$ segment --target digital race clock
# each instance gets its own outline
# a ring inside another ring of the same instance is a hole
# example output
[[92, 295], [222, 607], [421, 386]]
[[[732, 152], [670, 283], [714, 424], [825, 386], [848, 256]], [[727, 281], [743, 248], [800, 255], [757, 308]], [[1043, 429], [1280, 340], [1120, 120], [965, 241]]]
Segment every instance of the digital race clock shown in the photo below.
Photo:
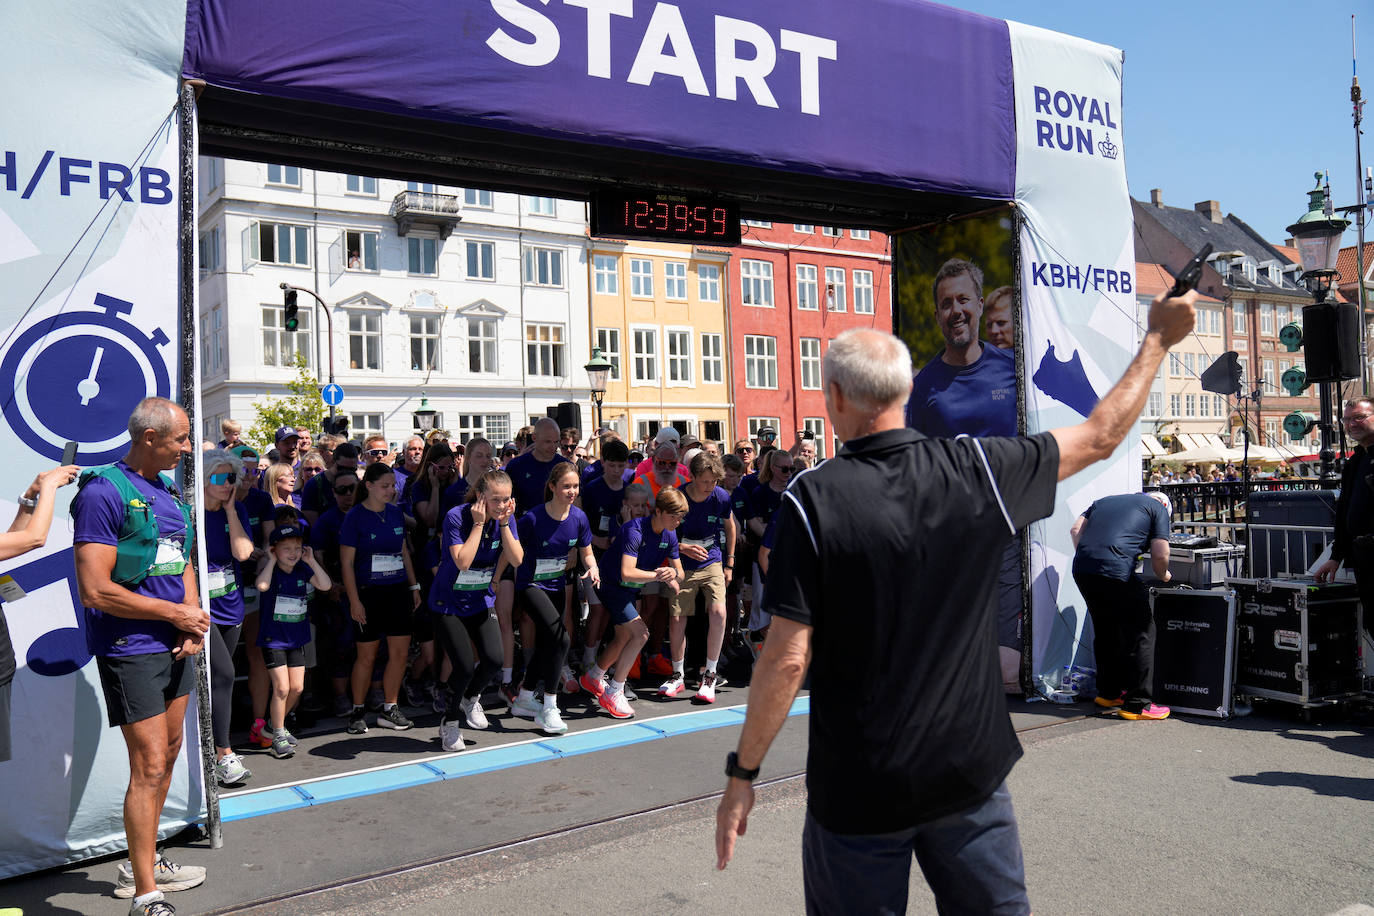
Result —
[[736, 245], [742, 239], [738, 204], [706, 196], [686, 193], [614, 189], [593, 191], [591, 198], [591, 232], [593, 236], [634, 238]]

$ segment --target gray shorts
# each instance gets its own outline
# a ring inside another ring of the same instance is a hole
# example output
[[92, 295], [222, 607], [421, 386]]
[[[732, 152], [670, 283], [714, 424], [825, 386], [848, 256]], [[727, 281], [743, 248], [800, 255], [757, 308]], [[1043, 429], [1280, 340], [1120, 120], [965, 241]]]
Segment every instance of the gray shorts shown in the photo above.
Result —
[[106, 702], [110, 727], [122, 726], [163, 714], [173, 700], [189, 694], [195, 682], [195, 663], [193, 655], [175, 661], [170, 650], [141, 655], [116, 657], [96, 656], [97, 666]]

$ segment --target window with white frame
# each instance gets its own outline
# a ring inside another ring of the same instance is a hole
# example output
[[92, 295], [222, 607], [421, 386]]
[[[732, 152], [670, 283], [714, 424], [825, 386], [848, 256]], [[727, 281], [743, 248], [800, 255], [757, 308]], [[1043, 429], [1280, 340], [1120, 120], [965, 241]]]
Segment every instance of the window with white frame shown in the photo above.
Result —
[[803, 337], [798, 340], [801, 387], [807, 390], [821, 390], [821, 343], [819, 338]]
[[619, 259], [613, 255], [596, 254], [594, 258], [594, 289], [597, 294], [618, 295], [618, 267]]
[[757, 437], [758, 430], [765, 426], [771, 426], [775, 431], [779, 429], [781, 424], [779, 418], [775, 417], [749, 417], [747, 420], [748, 436], [752, 439]]
[[289, 368], [294, 366], [297, 353], [303, 356], [307, 367], [313, 364], [313, 335], [310, 330], [310, 310], [304, 308], [298, 312], [298, 329], [295, 333], [284, 330], [284, 307], [280, 304], [262, 304], [261, 309], [261, 322], [263, 365], [268, 367]]
[[871, 235], [871, 231], [866, 229], [850, 229], [850, 235], [851, 239], [858, 240], [870, 240]]
[[797, 306], [799, 310], [818, 310], [819, 292], [816, 266], [808, 264], [797, 264], [796, 269], [796, 290]]
[[720, 265], [709, 264], [711, 265], [698, 265], [697, 271], [698, 275], [699, 299], [704, 302], [718, 302], [720, 298]]
[[817, 459], [823, 459], [828, 457], [827, 441], [825, 433], [825, 422], [823, 418], [817, 417], [805, 417], [802, 421], [802, 429], [812, 433]]
[[354, 175], [347, 175], [345, 182], [346, 194], [375, 197], [378, 191], [377, 178]]
[[1248, 362], [1248, 357], [1238, 357], [1237, 362], [1241, 370], [1241, 376], [1245, 383], [1253, 383], [1254, 379], [1251, 377]]
[[1197, 415], [1197, 395], [1193, 393], [1189, 393], [1185, 395], [1185, 416], [1189, 417], [1193, 417]]
[[745, 335], [745, 353], [746, 387], [752, 388], [777, 389], [777, 361], [776, 338], [771, 336], [755, 335]]
[[221, 256], [222, 244], [222, 236], [220, 227], [215, 226], [199, 237], [199, 269], [202, 277], [218, 272], [222, 266]]
[[772, 225], [770, 221], [741, 219], [741, 224], [745, 226], [761, 228], [771, 228]]
[[299, 188], [301, 183], [301, 171], [299, 167], [270, 164], [267, 167], [267, 184], [284, 187]]
[[723, 336], [718, 333], [702, 333], [701, 338], [702, 366], [702, 383], [721, 383], [723, 379]]
[[664, 331], [666, 356], [666, 384], [678, 386], [689, 386], [693, 383], [692, 374], [692, 353], [691, 349], [692, 333], [691, 329], [679, 329], [669, 328]]
[[290, 266], [309, 267], [311, 263], [310, 227], [269, 222], [254, 222], [243, 232], [245, 269], [258, 262]]
[[821, 231], [824, 236], [838, 238], [842, 236], [842, 229], [831, 226], [822, 226]]
[[379, 270], [379, 233], [375, 231], [345, 230], [344, 234], [345, 248], [345, 266], [347, 270], [375, 272]]
[[1163, 393], [1159, 391], [1150, 391], [1148, 397], [1145, 415], [1151, 417], [1159, 417], [1162, 409], [1163, 399]]
[[800, 234], [812, 234], [815, 228], [813, 224], [794, 224], [794, 231]]
[[1214, 411], [1214, 415], [1219, 418], [1226, 417], [1227, 411], [1224, 397], [1221, 395], [1212, 395]]
[[413, 371], [442, 370], [440, 341], [441, 315], [419, 314], [410, 314], [409, 318], [410, 336], [409, 340], [411, 367]]
[[357, 370], [381, 370], [382, 335], [381, 331], [382, 317], [380, 313], [371, 311], [351, 311], [347, 313], [348, 319], [348, 337], [350, 368]]
[[872, 270], [856, 269], [853, 271], [854, 297], [854, 313], [859, 314], [874, 314], [873, 282], [873, 274]]
[[645, 259], [630, 259], [631, 296], [639, 298], [653, 298], [653, 266], [652, 261]]
[[426, 193], [436, 193], [437, 189], [436, 185], [432, 183], [419, 182], [415, 181], [408, 181], [406, 187], [407, 191]]
[[1274, 320], [1273, 307], [1272, 303], [1264, 302], [1259, 303], [1260, 317], [1260, 333], [1264, 335], [1270, 335], [1274, 334]]
[[493, 209], [493, 193], [489, 190], [466, 188], [463, 191], [463, 206], [480, 209]]
[[527, 371], [529, 375], [560, 378], [567, 377], [564, 326], [559, 324], [537, 324], [531, 323], [526, 325]]
[[385, 435], [382, 424], [382, 415], [378, 413], [351, 413], [349, 417], [350, 434], [353, 441], [361, 443], [366, 441], [369, 437]]
[[773, 264], [768, 261], [745, 259], [740, 261], [740, 268], [742, 291], [742, 303], [747, 306], [774, 307], [773, 281]]
[[618, 381], [622, 379], [621, 363], [622, 359], [621, 338], [621, 332], [619, 328], [596, 328], [596, 345], [601, 349], [603, 357], [609, 361], [612, 367], [608, 376], [610, 380]]
[[827, 310], [831, 311], [842, 312], [846, 311], [846, 270], [841, 267], [827, 267], [824, 274], [826, 287], [825, 293]]
[[658, 380], [657, 355], [657, 328], [647, 327], [631, 328], [633, 369], [632, 379], [635, 384], [654, 383]]
[[687, 266], [686, 262], [664, 261], [665, 297], [671, 300], [687, 300], [687, 282], [686, 278]]
[[466, 332], [469, 372], [480, 374], [493, 374], [498, 372], [498, 320], [493, 317], [468, 316], [466, 320]]
[[563, 250], [559, 249], [529, 247], [524, 250], [524, 281], [527, 285], [562, 288], [563, 284]]
[[408, 266], [408, 273], [413, 275], [432, 276], [437, 275], [437, 267], [438, 239], [431, 237], [421, 237], [411, 236], [407, 238]]
[[1264, 385], [1264, 395], [1269, 396], [1273, 395], [1277, 388], [1274, 374], [1275, 364], [1273, 359], [1264, 359], [1262, 362], [1262, 377]]
[[201, 372], [207, 374], [218, 373], [224, 365], [223, 354], [223, 309], [219, 306], [215, 306], [209, 310], [202, 313], [200, 326], [201, 338]]
[[1275, 321], [1276, 333], [1281, 330], [1291, 322], [1292, 311], [1289, 305], [1285, 304], [1280, 304], [1275, 307]]
[[1233, 305], [1233, 333], [1243, 335], [1247, 333], [1246, 306], [1245, 302], [1235, 302]]
[[1170, 413], [1170, 417], [1175, 418], [1180, 417], [1182, 413], [1181, 408], [1181, 396], [1175, 393], [1169, 395]]
[[465, 413], [456, 415], [453, 422], [447, 428], [452, 435], [456, 436], [458, 442], [464, 444], [476, 437], [487, 438], [492, 444], [494, 450], [499, 450], [502, 444], [510, 439], [510, 414], [471, 414]]
[[556, 216], [556, 199], [549, 197], [530, 196], [525, 198], [526, 202], [526, 212], [532, 215], [549, 216], [551, 217]]
[[1195, 376], [1197, 371], [1196, 362], [1197, 359], [1196, 354], [1189, 352], [1183, 354], [1183, 376], [1186, 378], [1191, 378]]
[[1265, 421], [1265, 444], [1271, 446], [1278, 443], [1279, 439], [1279, 421], [1271, 419]]
[[494, 242], [489, 241], [467, 240], [465, 244], [466, 279], [491, 281], [495, 281], [494, 254]]
[[1182, 362], [1181, 355], [1176, 353], [1171, 352], [1169, 355], [1169, 375], [1172, 377], [1178, 377], [1182, 375]]

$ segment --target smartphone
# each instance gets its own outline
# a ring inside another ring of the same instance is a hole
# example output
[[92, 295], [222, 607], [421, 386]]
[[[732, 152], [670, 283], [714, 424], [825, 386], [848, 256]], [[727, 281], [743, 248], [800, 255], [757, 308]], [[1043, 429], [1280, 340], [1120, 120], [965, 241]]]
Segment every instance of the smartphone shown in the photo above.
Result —
[[78, 448], [78, 442], [69, 440], [65, 444], [61, 459], [60, 466], [67, 466], [75, 464]]
[[805, 440], [814, 440], [814, 433], [809, 430], [802, 430], [798, 432], [798, 438]]
[[1168, 299], [1180, 296], [1195, 288], [1201, 276], [1203, 267], [1214, 246], [1210, 242], [1202, 247], [1176, 276], [1175, 281], [1167, 295]]

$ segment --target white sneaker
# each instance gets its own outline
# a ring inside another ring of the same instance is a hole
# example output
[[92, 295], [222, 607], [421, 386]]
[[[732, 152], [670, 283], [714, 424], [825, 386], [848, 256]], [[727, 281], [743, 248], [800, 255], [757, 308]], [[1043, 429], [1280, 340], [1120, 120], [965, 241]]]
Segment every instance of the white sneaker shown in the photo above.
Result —
[[539, 728], [547, 734], [561, 734], [567, 731], [568, 727], [561, 717], [559, 709], [555, 706], [544, 706], [535, 720]]
[[695, 701], [701, 703], [714, 703], [715, 699], [715, 693], [718, 680], [717, 675], [713, 672], [706, 672], [702, 677], [701, 684], [695, 696]]
[[462, 751], [465, 747], [459, 722], [455, 720], [450, 722], [441, 722], [439, 729], [439, 734], [443, 750], [449, 752]]
[[626, 684], [622, 689], [621, 694], [627, 702], [633, 702], [639, 699], [638, 695]]
[[481, 705], [480, 697], [474, 697], [470, 699], [463, 699], [460, 704], [460, 708], [466, 720], [468, 727], [477, 730], [486, 730], [489, 726], [489, 722]]
[[516, 717], [533, 720], [537, 720], [543, 708], [542, 703], [533, 696], [526, 698], [518, 696], [510, 705], [510, 713]]
[[671, 677], [662, 684], [658, 690], [658, 695], [670, 698], [676, 697], [685, 690], [685, 681], [682, 673], [674, 673]]
[[564, 663], [561, 674], [561, 683], [562, 689], [565, 694], [574, 694], [579, 691], [580, 685], [578, 677], [567, 664]]

